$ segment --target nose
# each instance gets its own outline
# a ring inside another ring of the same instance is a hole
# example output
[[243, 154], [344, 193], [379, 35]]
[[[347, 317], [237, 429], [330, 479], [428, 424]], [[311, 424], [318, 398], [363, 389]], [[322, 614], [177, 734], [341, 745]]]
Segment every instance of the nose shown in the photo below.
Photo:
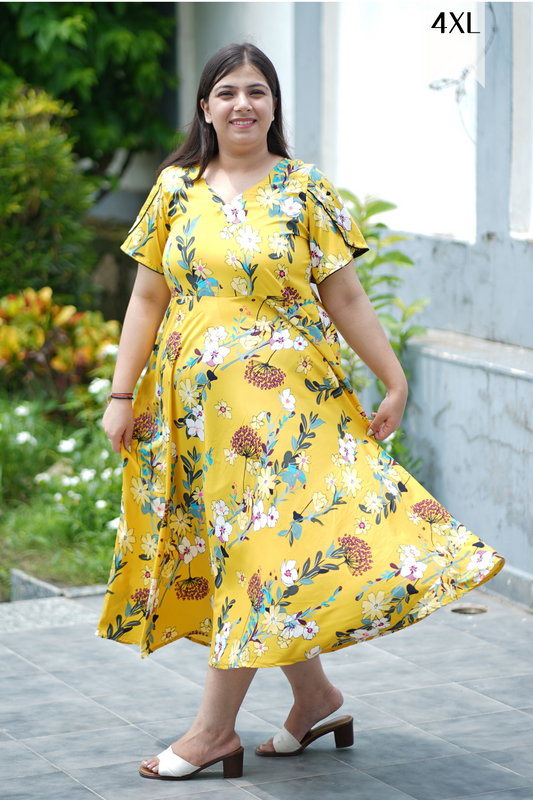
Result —
[[251, 104], [246, 92], [241, 91], [236, 94], [235, 100], [235, 109], [242, 110], [248, 110], [251, 108]]

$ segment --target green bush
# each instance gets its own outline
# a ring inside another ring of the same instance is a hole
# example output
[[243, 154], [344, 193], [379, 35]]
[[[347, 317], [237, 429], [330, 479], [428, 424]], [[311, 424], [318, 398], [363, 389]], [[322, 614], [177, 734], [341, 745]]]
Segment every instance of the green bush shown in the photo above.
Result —
[[[424, 334], [427, 330], [423, 326], [411, 324], [411, 318], [422, 310], [429, 302], [429, 298], [419, 298], [407, 306], [400, 298], [397, 293], [404, 279], [393, 270], [400, 268], [412, 268], [415, 264], [409, 257], [395, 248], [397, 242], [411, 238], [407, 234], [391, 232], [386, 224], [374, 221], [375, 216], [384, 212], [395, 209], [396, 205], [374, 196], [367, 196], [363, 202], [349, 190], [340, 190], [350, 212], [356, 221], [369, 247], [369, 251], [357, 260], [357, 274], [381, 321], [388, 333], [390, 343], [404, 369], [405, 345], [412, 336]], [[412, 446], [404, 430], [400, 428], [383, 443], [386, 451], [416, 477], [421, 467], [421, 459], [413, 456], [411, 450]], [[356, 392], [366, 389], [372, 382], [363, 363], [355, 353], [344, 343], [340, 348], [344, 368]], [[375, 385], [382, 398], [386, 392], [383, 382], [376, 378]], [[379, 407], [375, 404], [374, 411]]]
[[93, 378], [109, 379], [112, 375], [121, 326], [115, 320], [105, 321], [99, 311], [78, 312], [74, 306], [62, 306], [53, 302], [51, 287], [45, 287], [38, 292], [30, 289], [0, 299], [0, 376], [4, 388], [12, 391], [25, 387], [35, 396], [49, 396], [51, 410], [68, 400], [73, 408], [87, 407], [91, 409], [89, 383]]
[[0, 105], [0, 297], [30, 286], [36, 290], [49, 285], [60, 300], [85, 306], [91, 301], [89, 275], [96, 262], [96, 253], [90, 245], [95, 235], [84, 219], [92, 204], [93, 182], [76, 170], [76, 161], [72, 151], [73, 143], [61, 125], [74, 113], [70, 107], [41, 90], [29, 88], [9, 76], [4, 68], [0, 77], [1, 100]]
[[176, 86], [175, 67], [172, 45], [175, 35], [175, 4], [146, 2], [2, 2], [0, 6], [0, 59], [29, 85], [40, 87], [73, 106], [79, 112], [68, 120], [69, 128], [76, 140], [75, 149], [81, 158], [90, 159], [91, 174], [109, 177], [107, 170], [118, 147], [130, 153], [158, 148], [166, 152], [172, 149], [175, 137], [171, 93]]
[[[103, 583], [107, 581], [120, 510], [121, 465], [120, 456], [113, 454], [101, 426], [92, 422], [82, 427], [50, 419], [45, 412], [42, 403], [0, 394], [0, 450], [2, 454], [0, 474], [0, 545], [3, 553], [0, 568], [0, 601], [9, 600], [9, 570], [14, 567], [24, 570], [42, 579], [69, 585]], [[100, 405], [106, 405], [100, 396]]]

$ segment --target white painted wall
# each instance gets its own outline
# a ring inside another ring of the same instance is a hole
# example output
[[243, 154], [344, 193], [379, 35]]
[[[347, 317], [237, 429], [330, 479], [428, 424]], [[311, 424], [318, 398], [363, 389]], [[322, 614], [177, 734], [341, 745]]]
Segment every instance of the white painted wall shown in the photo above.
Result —
[[[475, 35], [470, 37], [472, 59], [463, 51], [458, 53], [455, 40], [430, 28], [442, 6], [431, 2], [344, 2], [340, 4], [339, 37], [339, 126], [336, 182], [359, 196], [375, 194], [398, 205], [397, 210], [387, 214], [387, 224], [396, 229], [473, 241], [475, 237], [475, 146], [469, 136], [475, 137], [476, 84], [472, 76], [466, 80], [466, 96], [458, 108], [453, 89], [433, 91], [428, 88], [430, 81], [445, 77], [456, 77], [467, 63], [475, 57]], [[462, 3], [461, 10], [473, 9], [476, 3]], [[446, 10], [457, 10], [453, 2]], [[461, 113], [468, 133], [461, 123]]]

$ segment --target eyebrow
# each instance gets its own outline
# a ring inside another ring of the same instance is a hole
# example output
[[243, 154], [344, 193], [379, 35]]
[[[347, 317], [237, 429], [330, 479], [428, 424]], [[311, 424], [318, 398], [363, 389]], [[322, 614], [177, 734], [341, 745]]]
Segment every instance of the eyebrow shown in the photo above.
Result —
[[[226, 88], [235, 89], [240, 87], [237, 87], [237, 86], [229, 84], [221, 84], [216, 87], [217, 91], [219, 89]], [[250, 88], [257, 87], [268, 88], [266, 85], [258, 82], [257, 83], [253, 83], [246, 86], [245, 88]]]

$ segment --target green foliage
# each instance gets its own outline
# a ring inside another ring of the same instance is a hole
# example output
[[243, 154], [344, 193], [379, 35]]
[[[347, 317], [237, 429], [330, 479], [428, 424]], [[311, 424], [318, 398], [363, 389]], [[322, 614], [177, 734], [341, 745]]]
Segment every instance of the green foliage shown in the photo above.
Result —
[[38, 289], [49, 284], [64, 300], [84, 301], [90, 286], [88, 275], [96, 259], [91, 243], [94, 236], [84, 219], [92, 204], [93, 182], [76, 171], [71, 142], [60, 125], [74, 113], [71, 108], [40, 90], [28, 89], [9, 77], [8, 70], [1, 70], [0, 85], [4, 90], [0, 105], [0, 297], [28, 286]]
[[166, 150], [172, 149], [174, 129], [160, 112], [160, 101], [166, 88], [174, 86], [175, 80], [163, 62], [174, 34], [174, 17], [164, 14], [152, 2], [83, 2], [5, 2], [0, 4], [0, 57], [24, 82], [44, 89], [73, 106], [79, 113], [68, 120], [69, 132], [77, 139], [76, 152], [92, 160], [94, 174], [103, 175], [118, 147], [129, 151], [150, 150], [159, 145]]
[[112, 372], [121, 328], [117, 321], [104, 321], [100, 312], [78, 312], [74, 306], [63, 306], [53, 303], [51, 287], [46, 287], [36, 293], [32, 288], [0, 299], [0, 376], [4, 388], [13, 391], [25, 386], [36, 396], [47, 396], [55, 401], [56, 406], [68, 399], [71, 403], [70, 408], [78, 408], [80, 404], [87, 403], [88, 412], [92, 411], [93, 403], [89, 402], [91, 393], [89, 383], [91, 378], [108, 379]]
[[109, 444], [101, 426], [94, 424], [75, 427], [50, 418], [47, 413], [52, 406], [25, 400], [3, 393], [0, 397], [0, 448], [2, 455], [0, 474], [0, 543], [3, 558], [0, 567], [0, 601], [9, 599], [9, 569], [15, 566], [43, 579], [71, 585], [102, 583], [107, 581], [120, 510], [121, 465], [120, 457], [110, 451]]
[[[357, 274], [379, 317], [388, 334], [390, 343], [405, 371], [404, 358], [406, 342], [413, 336], [426, 333], [425, 327], [411, 323], [411, 318], [418, 313], [430, 302], [428, 298], [420, 298], [406, 306], [397, 293], [404, 279], [389, 268], [412, 268], [415, 264], [409, 257], [395, 248], [397, 242], [410, 239], [408, 235], [390, 232], [386, 224], [373, 220], [376, 215], [395, 209], [396, 205], [368, 195], [363, 202], [349, 190], [340, 190], [350, 212], [356, 221], [369, 247], [369, 252], [357, 259]], [[386, 442], [385, 448], [390, 455], [415, 476], [421, 467], [420, 459], [414, 459], [405, 432], [399, 428]], [[368, 387], [372, 382], [365, 373], [364, 364], [347, 345], [342, 345], [341, 354], [346, 372], [356, 392]], [[376, 378], [375, 383], [382, 398], [386, 392], [383, 382]]]

